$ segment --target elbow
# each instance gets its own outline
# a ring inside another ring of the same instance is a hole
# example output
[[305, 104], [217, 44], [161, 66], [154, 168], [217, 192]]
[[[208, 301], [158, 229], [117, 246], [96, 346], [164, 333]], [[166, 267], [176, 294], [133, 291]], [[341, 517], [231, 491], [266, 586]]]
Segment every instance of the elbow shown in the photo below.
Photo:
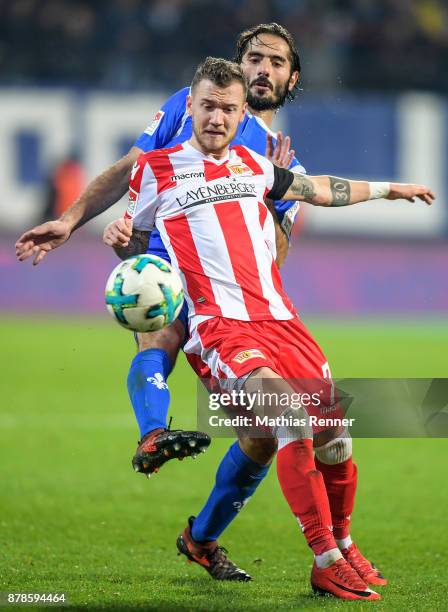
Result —
[[285, 261], [289, 250], [289, 242], [287, 237], [282, 233], [280, 240], [277, 236], [276, 252], [277, 250], [276, 255], [275, 262], [278, 268], [281, 268]]
[[328, 207], [332, 205], [332, 197], [330, 193], [328, 193], [318, 192], [314, 197], [311, 203], [316, 206], [324, 207]]
[[282, 267], [286, 259], [287, 253], [287, 251], [280, 253], [277, 254], [275, 261], [276, 264], [279, 269]]

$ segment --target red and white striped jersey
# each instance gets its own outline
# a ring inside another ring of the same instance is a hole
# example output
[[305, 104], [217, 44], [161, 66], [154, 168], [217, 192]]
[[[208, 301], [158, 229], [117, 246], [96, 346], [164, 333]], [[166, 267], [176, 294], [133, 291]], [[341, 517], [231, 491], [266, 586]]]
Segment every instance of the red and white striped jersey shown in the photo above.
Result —
[[295, 309], [284, 291], [276, 263], [275, 230], [272, 217], [263, 201], [274, 185], [274, 166], [265, 158], [243, 146], [233, 146], [225, 158], [218, 160], [197, 150], [188, 141], [168, 149], [159, 149], [141, 155], [133, 168], [130, 181], [129, 204], [126, 216], [133, 218], [133, 227], [139, 230], [150, 230], [156, 225], [173, 264], [181, 276], [189, 309], [190, 322], [193, 326], [205, 317], [216, 316], [241, 320], [286, 320], [296, 316]]

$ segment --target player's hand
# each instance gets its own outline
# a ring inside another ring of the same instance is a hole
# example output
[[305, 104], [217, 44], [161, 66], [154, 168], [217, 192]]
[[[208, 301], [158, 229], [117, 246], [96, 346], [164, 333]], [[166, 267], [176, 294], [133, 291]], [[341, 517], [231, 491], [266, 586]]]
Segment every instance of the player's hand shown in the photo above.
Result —
[[120, 248], [127, 247], [132, 236], [133, 220], [131, 219], [123, 217], [108, 224], [103, 233], [103, 241], [105, 244], [114, 248]]
[[16, 256], [19, 261], [24, 261], [30, 257], [34, 256], [33, 266], [39, 264], [48, 252], [64, 244], [69, 238], [71, 234], [71, 226], [67, 222], [59, 220], [47, 222], [37, 226], [21, 235], [15, 244], [16, 252]]
[[290, 150], [291, 142], [289, 135], [284, 138], [281, 130], [277, 134], [277, 141], [274, 148], [273, 138], [271, 134], [267, 131], [267, 139], [265, 157], [275, 165], [281, 168], [289, 168], [295, 154], [295, 150]]
[[405, 199], [413, 203], [417, 197], [428, 205], [432, 204], [435, 198], [434, 192], [426, 186], [422, 185], [409, 184], [391, 183], [390, 186], [390, 192], [386, 199], [392, 200], [401, 199]]

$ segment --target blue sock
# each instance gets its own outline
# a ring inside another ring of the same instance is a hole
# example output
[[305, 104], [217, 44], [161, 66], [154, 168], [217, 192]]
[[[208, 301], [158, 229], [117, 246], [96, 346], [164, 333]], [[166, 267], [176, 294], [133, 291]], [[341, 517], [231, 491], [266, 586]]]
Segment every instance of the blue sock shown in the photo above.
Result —
[[237, 440], [229, 449], [220, 464], [216, 476], [216, 483], [205, 505], [193, 523], [191, 534], [194, 540], [199, 542], [216, 540], [219, 536], [235, 517], [254, 492], [269, 470], [269, 465], [263, 466], [250, 459], [241, 449]]
[[142, 437], [147, 433], [157, 428], [167, 428], [167, 415], [170, 399], [170, 393], [166, 381], [172, 369], [172, 365], [167, 353], [160, 349], [148, 349], [137, 354], [131, 364], [127, 381], [128, 391]]

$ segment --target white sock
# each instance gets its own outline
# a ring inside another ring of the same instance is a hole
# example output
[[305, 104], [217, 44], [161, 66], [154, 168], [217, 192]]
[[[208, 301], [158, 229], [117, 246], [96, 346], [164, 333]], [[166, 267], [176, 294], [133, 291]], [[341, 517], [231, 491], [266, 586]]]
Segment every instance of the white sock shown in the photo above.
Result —
[[349, 534], [348, 536], [342, 539], [336, 539], [336, 543], [337, 543], [339, 549], [341, 550], [349, 548], [349, 546], [353, 543], [351, 538]]
[[315, 555], [316, 564], [318, 568], [324, 568], [328, 567], [338, 560], [343, 558], [339, 548], [334, 548], [330, 550], [323, 553], [319, 555]]

